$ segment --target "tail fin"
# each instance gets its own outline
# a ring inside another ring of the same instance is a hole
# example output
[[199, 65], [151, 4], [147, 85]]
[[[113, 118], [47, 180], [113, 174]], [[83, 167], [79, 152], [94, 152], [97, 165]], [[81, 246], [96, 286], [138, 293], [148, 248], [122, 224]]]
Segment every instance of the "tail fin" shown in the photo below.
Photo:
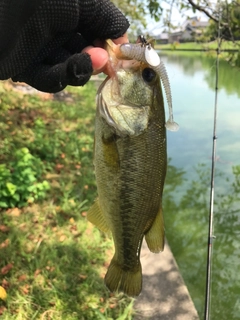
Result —
[[113, 257], [105, 277], [105, 283], [108, 289], [112, 292], [122, 292], [128, 295], [129, 296], [137, 296], [140, 294], [142, 287], [142, 273], [140, 261], [139, 262], [137, 270], [135, 269], [134, 271], [130, 270], [126, 270], [126, 271], [121, 268], [117, 262], [117, 260]]

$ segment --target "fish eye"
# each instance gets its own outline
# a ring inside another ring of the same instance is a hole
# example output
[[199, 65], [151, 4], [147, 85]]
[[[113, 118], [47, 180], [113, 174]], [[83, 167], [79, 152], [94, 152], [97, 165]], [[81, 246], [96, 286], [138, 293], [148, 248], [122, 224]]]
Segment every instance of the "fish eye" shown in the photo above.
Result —
[[154, 80], [156, 76], [156, 72], [153, 69], [149, 68], [145, 68], [144, 70], [143, 68], [142, 75], [142, 76], [145, 82], [146, 81], [147, 83], [151, 83]]

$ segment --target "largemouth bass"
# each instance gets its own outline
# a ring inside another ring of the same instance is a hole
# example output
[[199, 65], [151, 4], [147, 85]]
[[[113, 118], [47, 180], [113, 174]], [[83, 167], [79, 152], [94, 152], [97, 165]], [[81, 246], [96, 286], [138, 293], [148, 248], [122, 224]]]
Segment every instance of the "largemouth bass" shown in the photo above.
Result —
[[167, 165], [165, 115], [160, 79], [162, 77], [169, 101], [170, 115], [167, 125], [174, 130], [178, 127], [172, 118], [170, 89], [167, 76], [158, 56], [149, 43], [127, 44], [116, 46], [111, 41], [107, 41], [107, 48], [110, 58], [112, 76], [107, 78], [99, 88], [97, 96], [97, 104], [95, 134], [95, 150], [94, 163], [98, 194], [98, 198], [90, 209], [87, 216], [88, 220], [94, 224], [103, 231], [112, 233], [115, 248], [115, 252], [105, 277], [105, 283], [111, 292], [122, 292], [130, 296], [136, 296], [140, 294], [142, 286], [142, 275], [140, 259], [140, 251], [144, 236], [150, 251], [157, 253], [164, 249], [164, 226], [162, 210], [162, 195]]

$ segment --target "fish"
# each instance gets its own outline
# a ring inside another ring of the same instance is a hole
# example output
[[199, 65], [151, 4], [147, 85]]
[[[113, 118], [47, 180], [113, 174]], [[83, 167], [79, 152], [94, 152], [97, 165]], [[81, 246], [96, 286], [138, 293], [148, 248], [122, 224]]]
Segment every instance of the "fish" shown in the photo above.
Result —
[[[105, 233], [112, 233], [115, 251], [105, 276], [105, 284], [111, 292], [122, 292], [130, 297], [138, 296], [142, 289], [142, 269], [140, 259], [141, 246], [144, 238], [151, 252], [158, 253], [164, 250], [164, 224], [162, 208], [162, 196], [167, 167], [166, 127], [172, 130], [178, 130], [178, 125], [173, 120], [172, 114], [170, 85], [165, 69], [151, 43], [142, 41], [132, 44], [115, 45], [111, 40], [106, 40], [106, 49], [109, 54], [110, 75], [100, 86], [97, 93], [97, 102], [95, 126], [94, 163], [98, 197], [87, 213], [87, 219]], [[169, 104], [170, 116], [165, 124], [165, 110], [161, 82], [163, 82]]]

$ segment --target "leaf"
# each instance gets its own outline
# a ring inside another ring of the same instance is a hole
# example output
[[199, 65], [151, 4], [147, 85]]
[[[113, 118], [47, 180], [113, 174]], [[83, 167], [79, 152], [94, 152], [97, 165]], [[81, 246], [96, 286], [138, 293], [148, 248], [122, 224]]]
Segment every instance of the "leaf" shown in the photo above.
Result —
[[20, 288], [20, 289], [23, 294], [27, 295], [28, 294], [30, 289], [30, 285], [28, 284], [25, 285]]
[[10, 216], [15, 217], [16, 217], [20, 216], [21, 212], [22, 211], [18, 208], [16, 207], [12, 209], [7, 212]]
[[1, 286], [0, 287], [0, 299], [5, 300], [6, 300], [7, 296], [6, 290]]
[[104, 310], [102, 307], [103, 311], [103, 312], [102, 312], [101, 308], [100, 311], [96, 310], [96, 312], [98, 316], [99, 319], [104, 320], [106, 319], [105, 316], [104, 316], [101, 314], [105, 311]]
[[71, 224], [74, 224], [75, 222], [74, 218], [72, 216], [69, 220], [70, 225]]
[[1, 274], [4, 275], [8, 273], [13, 267], [13, 264], [10, 263], [8, 264], [1, 269]]
[[4, 233], [8, 232], [10, 229], [10, 228], [4, 225], [0, 225], [0, 231]]
[[10, 284], [6, 279], [3, 279], [2, 282], [2, 287], [5, 289], [9, 288]]
[[9, 191], [10, 195], [14, 195], [15, 191], [16, 193], [17, 187], [15, 185], [10, 182], [7, 182], [6, 185], [7, 190]]
[[59, 163], [58, 162], [55, 166], [56, 171], [59, 171], [64, 168], [64, 165]]
[[20, 275], [18, 278], [18, 281], [21, 282], [26, 280], [27, 279], [27, 275], [23, 274], [24, 275]]
[[61, 235], [59, 238], [60, 243], [61, 242], [64, 242], [66, 239], [66, 235]]
[[0, 208], [8, 208], [9, 207], [7, 203], [7, 202], [0, 201]]
[[34, 277], [36, 277], [41, 273], [41, 269], [36, 269], [36, 271], [34, 273]]
[[9, 246], [10, 241], [11, 240], [7, 239], [0, 244], [0, 249], [1, 249], [5, 248]]
[[6, 307], [2, 306], [0, 308], [0, 315], [4, 315], [2, 314], [6, 311]]

